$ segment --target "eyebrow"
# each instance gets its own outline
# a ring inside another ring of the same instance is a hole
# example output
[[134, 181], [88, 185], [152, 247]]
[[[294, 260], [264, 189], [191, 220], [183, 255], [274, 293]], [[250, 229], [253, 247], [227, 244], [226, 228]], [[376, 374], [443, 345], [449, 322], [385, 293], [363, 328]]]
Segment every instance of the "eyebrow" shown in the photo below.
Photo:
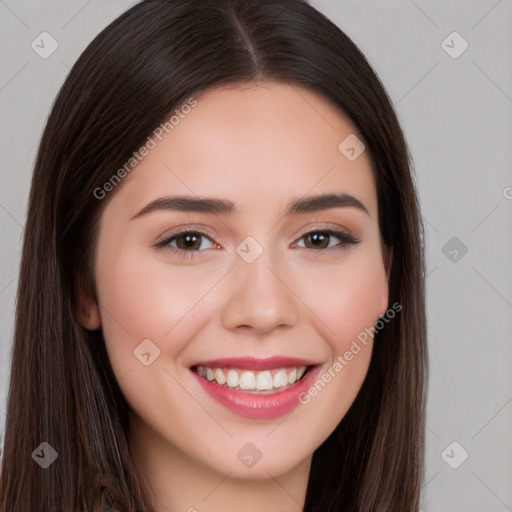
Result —
[[[228, 215], [236, 213], [236, 208], [234, 203], [228, 200], [204, 197], [179, 195], [162, 197], [151, 202], [131, 218], [134, 219], [154, 211], [169, 210], [199, 212]], [[319, 211], [337, 207], [353, 207], [362, 211], [371, 216], [369, 212], [362, 202], [353, 196], [348, 194], [340, 193], [333, 193], [299, 198], [295, 199], [289, 202], [285, 211], [285, 216]]]

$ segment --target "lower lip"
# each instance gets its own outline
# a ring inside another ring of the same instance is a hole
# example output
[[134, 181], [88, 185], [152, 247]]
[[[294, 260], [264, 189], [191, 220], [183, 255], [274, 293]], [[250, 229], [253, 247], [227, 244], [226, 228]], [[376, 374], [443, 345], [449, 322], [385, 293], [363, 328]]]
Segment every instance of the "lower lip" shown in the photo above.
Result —
[[308, 390], [317, 375], [320, 366], [316, 366], [311, 368], [303, 378], [292, 386], [282, 391], [271, 394], [260, 395], [253, 393], [248, 393], [237, 390], [206, 380], [193, 371], [192, 372], [198, 380], [205, 391], [216, 400], [232, 411], [241, 415], [252, 418], [273, 418], [284, 414], [290, 411], [299, 404], [299, 396]]

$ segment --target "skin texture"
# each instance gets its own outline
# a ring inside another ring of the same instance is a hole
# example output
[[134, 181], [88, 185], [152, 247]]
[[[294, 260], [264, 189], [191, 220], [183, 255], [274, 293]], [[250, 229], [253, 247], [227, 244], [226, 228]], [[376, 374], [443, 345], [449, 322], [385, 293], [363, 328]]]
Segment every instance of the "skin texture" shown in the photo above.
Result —
[[[321, 374], [344, 352], [364, 329], [373, 326], [388, 307], [388, 275], [378, 227], [377, 201], [369, 154], [365, 151], [352, 163], [337, 149], [341, 141], [357, 131], [347, 118], [322, 97], [300, 87], [266, 82], [232, 86], [211, 90], [197, 98], [198, 104], [140, 163], [113, 194], [101, 218], [94, 272], [98, 303], [83, 292], [79, 321], [88, 329], [102, 328], [111, 364], [122, 391], [133, 410], [130, 444], [137, 465], [154, 492], [160, 511], [302, 511], [313, 452], [336, 427], [357, 395], [369, 367], [372, 340], [306, 405], [299, 404], [290, 414], [268, 419], [243, 417], [216, 402], [203, 391], [189, 367], [199, 361], [223, 357], [284, 355], [305, 358], [322, 364]], [[182, 194], [222, 198], [236, 203], [236, 215], [159, 210], [131, 219], [148, 203], [163, 196]], [[338, 207], [320, 211], [282, 216], [291, 199], [333, 192], [351, 194], [362, 202], [370, 214], [353, 207]], [[176, 238], [170, 248], [156, 248], [153, 244], [183, 227], [207, 231], [212, 240], [201, 237], [191, 258], [179, 257]], [[328, 248], [318, 249], [305, 234], [324, 229], [344, 230], [361, 241], [356, 245], [335, 246], [341, 241], [332, 236]], [[147, 367], [133, 355], [143, 339], [151, 339], [162, 353]], [[250, 235], [264, 250], [250, 265], [236, 253], [236, 247]], [[263, 454], [255, 466], [248, 468], [237, 459], [237, 452], [249, 441]]]

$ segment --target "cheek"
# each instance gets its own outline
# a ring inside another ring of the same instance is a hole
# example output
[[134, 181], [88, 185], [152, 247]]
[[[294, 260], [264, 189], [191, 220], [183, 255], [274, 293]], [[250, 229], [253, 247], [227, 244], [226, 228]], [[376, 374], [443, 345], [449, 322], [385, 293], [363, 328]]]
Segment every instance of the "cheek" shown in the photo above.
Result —
[[314, 312], [317, 320], [318, 330], [322, 332], [336, 354], [343, 353], [357, 336], [374, 325], [382, 312], [382, 308], [387, 303], [388, 289], [384, 267], [379, 253], [370, 251], [365, 252], [361, 251], [350, 256], [344, 261], [332, 266], [310, 266], [308, 282], [303, 285], [302, 296]]
[[174, 357], [180, 352], [189, 336], [199, 329], [206, 318], [201, 312], [201, 300], [218, 280], [217, 273], [193, 266], [184, 266], [173, 269], [157, 260], [147, 260], [141, 266], [142, 256], [136, 252], [131, 255], [120, 255], [108, 269], [99, 269], [97, 277], [102, 327], [106, 346], [116, 374], [122, 374], [134, 364], [134, 351], [145, 339], [149, 339], [163, 352]]
[[305, 410], [314, 412], [322, 421], [315, 428], [316, 440], [323, 440], [335, 429], [352, 404], [360, 390], [367, 373], [371, 358], [373, 346], [372, 330], [382, 311], [383, 300], [387, 301], [387, 282], [382, 261], [371, 252], [359, 252], [356, 258], [347, 258], [345, 263], [329, 269], [317, 269], [316, 274], [312, 276], [311, 283], [316, 282], [324, 283], [317, 287], [316, 295], [304, 287], [303, 294], [309, 300], [315, 315], [312, 321], [330, 347], [331, 359], [321, 372], [302, 400]]
[[[111, 365], [120, 387], [132, 409], [142, 418], [155, 418], [155, 411], [167, 411], [182, 410], [184, 404], [190, 403], [190, 395], [178, 382], [181, 374], [176, 373], [176, 365], [181, 353], [188, 343], [201, 329], [205, 320], [202, 297], [206, 295], [216, 281], [215, 276], [192, 266], [184, 266], [173, 269], [155, 259], [146, 261], [141, 265], [142, 255], [135, 251], [130, 255], [127, 250], [123, 256], [119, 254], [115, 264], [106, 271], [106, 266], [98, 272], [98, 294], [101, 305], [102, 327], [104, 340]], [[148, 366], [144, 364], [144, 354], [149, 352]]]

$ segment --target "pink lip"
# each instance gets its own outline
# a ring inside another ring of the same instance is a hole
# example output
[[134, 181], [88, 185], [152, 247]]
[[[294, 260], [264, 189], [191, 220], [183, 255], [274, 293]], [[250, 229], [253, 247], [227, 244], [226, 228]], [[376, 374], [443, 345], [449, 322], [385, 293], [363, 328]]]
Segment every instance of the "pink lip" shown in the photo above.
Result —
[[[198, 375], [195, 371], [191, 371], [195, 377], [206, 392], [208, 394], [218, 402], [234, 412], [243, 416], [251, 418], [273, 418], [284, 414], [290, 411], [299, 404], [299, 396], [307, 391], [316, 378], [320, 368], [319, 364], [310, 369], [302, 379], [283, 391], [277, 392], [273, 394], [261, 394], [249, 393], [229, 388], [207, 380]], [[254, 369], [254, 365], [250, 368], [241, 366], [238, 363], [232, 367], [243, 369]], [[225, 367], [224, 362], [229, 360], [216, 360], [224, 363], [214, 367]], [[281, 360], [281, 365], [275, 366], [281, 368], [289, 365], [283, 365]], [[297, 366], [307, 366], [303, 364], [297, 364]], [[206, 366], [210, 367], [211, 360]], [[269, 369], [269, 365], [263, 367]]]
[[204, 361], [196, 363], [191, 367], [200, 366], [214, 368], [232, 368], [257, 371], [258, 370], [273, 369], [291, 367], [312, 366], [318, 363], [298, 358], [283, 356], [275, 356], [263, 358], [259, 358], [250, 356], [248, 357], [242, 357], [226, 358]]

